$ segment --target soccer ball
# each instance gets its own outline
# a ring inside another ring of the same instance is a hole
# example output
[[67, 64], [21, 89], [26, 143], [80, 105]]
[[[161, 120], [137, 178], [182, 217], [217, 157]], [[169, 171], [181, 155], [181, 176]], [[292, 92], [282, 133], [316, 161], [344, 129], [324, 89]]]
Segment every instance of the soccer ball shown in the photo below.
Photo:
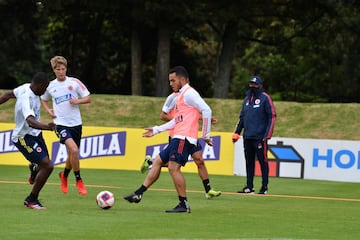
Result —
[[103, 209], [109, 209], [113, 206], [115, 202], [115, 198], [113, 193], [105, 190], [98, 193], [96, 198], [96, 202], [99, 207]]

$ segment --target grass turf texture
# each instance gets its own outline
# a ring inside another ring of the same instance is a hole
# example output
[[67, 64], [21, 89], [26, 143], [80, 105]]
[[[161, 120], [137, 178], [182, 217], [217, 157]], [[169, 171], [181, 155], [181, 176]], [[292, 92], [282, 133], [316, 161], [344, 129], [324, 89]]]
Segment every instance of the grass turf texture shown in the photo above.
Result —
[[[270, 178], [269, 195], [245, 195], [234, 193], [243, 187], [245, 181], [244, 177], [211, 175], [211, 181], [214, 188], [223, 192], [222, 196], [211, 200], [206, 200], [201, 182], [197, 174], [185, 174], [187, 182], [188, 196], [192, 212], [191, 214], [168, 214], [163, 211], [177, 205], [177, 197], [169, 175], [165, 169], [160, 178], [144, 195], [140, 204], [130, 204], [122, 198], [138, 188], [146, 175], [133, 171], [99, 170], [82, 169], [82, 174], [89, 192], [88, 196], [80, 196], [75, 190], [73, 173], [69, 179], [69, 193], [65, 195], [60, 191], [58, 175], [60, 168], [55, 168], [40, 196], [40, 200], [49, 209], [45, 211], [27, 209], [22, 203], [32, 187], [27, 184], [28, 168], [24, 166], [10, 166], [0, 165], [1, 217], [0, 235], [2, 240], [25, 239], [33, 240], [80, 239], [273, 239], [360, 239], [360, 232], [357, 219], [360, 215], [360, 189], [357, 184], [325, 181], [315, 181], [295, 179]], [[103, 210], [97, 207], [95, 197], [101, 190], [109, 190], [115, 194], [116, 201], [113, 209]], [[255, 178], [256, 192], [260, 186], [260, 178]]]
[[[265, 196], [236, 194], [244, 185], [245, 181], [243, 177], [211, 175], [211, 181], [215, 189], [223, 191], [222, 197], [205, 201], [203, 187], [197, 174], [185, 174], [187, 182], [188, 196], [192, 210], [192, 214], [167, 214], [163, 211], [177, 205], [177, 197], [168, 173], [164, 172], [156, 184], [151, 187], [139, 204], [130, 204], [121, 198], [140, 186], [145, 176], [137, 172], [82, 169], [82, 173], [89, 192], [88, 196], [79, 196], [70, 178], [71, 187], [68, 194], [64, 195], [59, 189], [58, 168], [54, 172], [39, 197], [48, 210], [40, 211], [27, 209], [21, 204], [32, 187], [27, 184], [28, 168], [24, 166], [8, 166], [0, 165], [1, 216], [0, 239], [38, 240], [75, 239], [303, 239], [360, 239], [358, 220], [360, 213], [360, 189], [358, 183], [347, 183], [276, 178], [270, 178], [269, 194]], [[281, 137], [357, 140], [360, 135], [360, 104], [335, 104], [280, 102], [274, 101], [278, 115], [274, 136]], [[98, 126], [143, 128], [161, 123], [159, 115], [164, 98], [92, 94], [92, 104], [81, 105], [84, 126]], [[206, 99], [219, 121], [212, 129], [213, 131], [232, 132], [237, 122], [242, 99]], [[103, 210], [97, 207], [95, 201], [96, 193], [106, 189], [112, 191], [116, 198], [115, 206], [109, 210]], [[0, 122], [13, 123], [14, 99], [0, 106]], [[47, 122], [49, 118], [42, 108], [42, 121]], [[255, 179], [256, 192], [260, 186], [260, 178]]]

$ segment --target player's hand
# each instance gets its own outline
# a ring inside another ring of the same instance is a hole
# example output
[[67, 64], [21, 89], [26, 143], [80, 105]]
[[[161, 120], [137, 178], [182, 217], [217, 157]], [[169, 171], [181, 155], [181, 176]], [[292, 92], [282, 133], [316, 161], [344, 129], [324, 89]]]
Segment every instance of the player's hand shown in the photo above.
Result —
[[74, 98], [71, 98], [69, 102], [70, 102], [71, 105], [78, 105], [79, 103], [78, 99]]
[[54, 131], [56, 127], [56, 124], [52, 122], [48, 123], [48, 125], [51, 131]]
[[52, 118], [56, 118], [56, 114], [55, 116], [53, 109], [49, 109], [48, 113]]
[[213, 143], [212, 138], [207, 138], [209, 139], [204, 139], [204, 140], [206, 143], [207, 144], [210, 146], [213, 146]]
[[216, 124], [218, 120], [216, 119], [218, 118], [212, 117], [211, 118], [211, 124]]
[[232, 141], [233, 143], [237, 142], [240, 138], [241, 136], [239, 134], [235, 133], [232, 135]]
[[154, 136], [153, 128], [145, 128], [146, 132], [145, 132], [141, 135], [144, 137], [150, 137]]

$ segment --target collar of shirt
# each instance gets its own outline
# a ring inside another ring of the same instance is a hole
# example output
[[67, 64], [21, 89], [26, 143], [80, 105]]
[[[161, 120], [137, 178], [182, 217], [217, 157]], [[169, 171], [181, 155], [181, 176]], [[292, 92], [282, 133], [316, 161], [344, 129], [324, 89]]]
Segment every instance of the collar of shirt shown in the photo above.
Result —
[[28, 91], [31, 96], [32, 97], [36, 97], [36, 95], [30, 87], [32, 85], [29, 85], [28, 88], [29, 88]]
[[183, 91], [189, 87], [190, 87], [188, 83], [186, 84], [181, 88], [179, 90], [180, 95]]

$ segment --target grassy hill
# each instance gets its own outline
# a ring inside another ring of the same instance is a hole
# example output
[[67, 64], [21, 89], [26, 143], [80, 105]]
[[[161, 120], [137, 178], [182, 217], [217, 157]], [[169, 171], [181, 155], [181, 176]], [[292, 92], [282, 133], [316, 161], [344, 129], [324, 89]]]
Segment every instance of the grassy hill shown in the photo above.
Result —
[[[355, 103], [343, 104], [313, 103], [281, 102], [274, 102], [277, 112], [277, 120], [275, 128], [274, 136], [279, 137], [310, 138], [323, 139], [360, 140], [360, 105]], [[119, 127], [142, 128], [162, 124], [159, 115], [165, 98], [135, 96], [109, 95], [93, 94], [91, 104], [81, 106], [84, 126], [108, 126]], [[242, 99], [205, 99], [213, 111], [213, 115], [218, 119], [218, 123], [213, 126], [212, 131], [227, 132], [233, 132], [238, 119], [239, 113], [241, 107]], [[13, 109], [15, 100], [11, 100], [0, 106], [0, 122], [13, 122]], [[42, 111], [42, 120], [45, 122], [50, 120], [46, 113]], [[0, 95], [5, 91], [0, 90]]]

